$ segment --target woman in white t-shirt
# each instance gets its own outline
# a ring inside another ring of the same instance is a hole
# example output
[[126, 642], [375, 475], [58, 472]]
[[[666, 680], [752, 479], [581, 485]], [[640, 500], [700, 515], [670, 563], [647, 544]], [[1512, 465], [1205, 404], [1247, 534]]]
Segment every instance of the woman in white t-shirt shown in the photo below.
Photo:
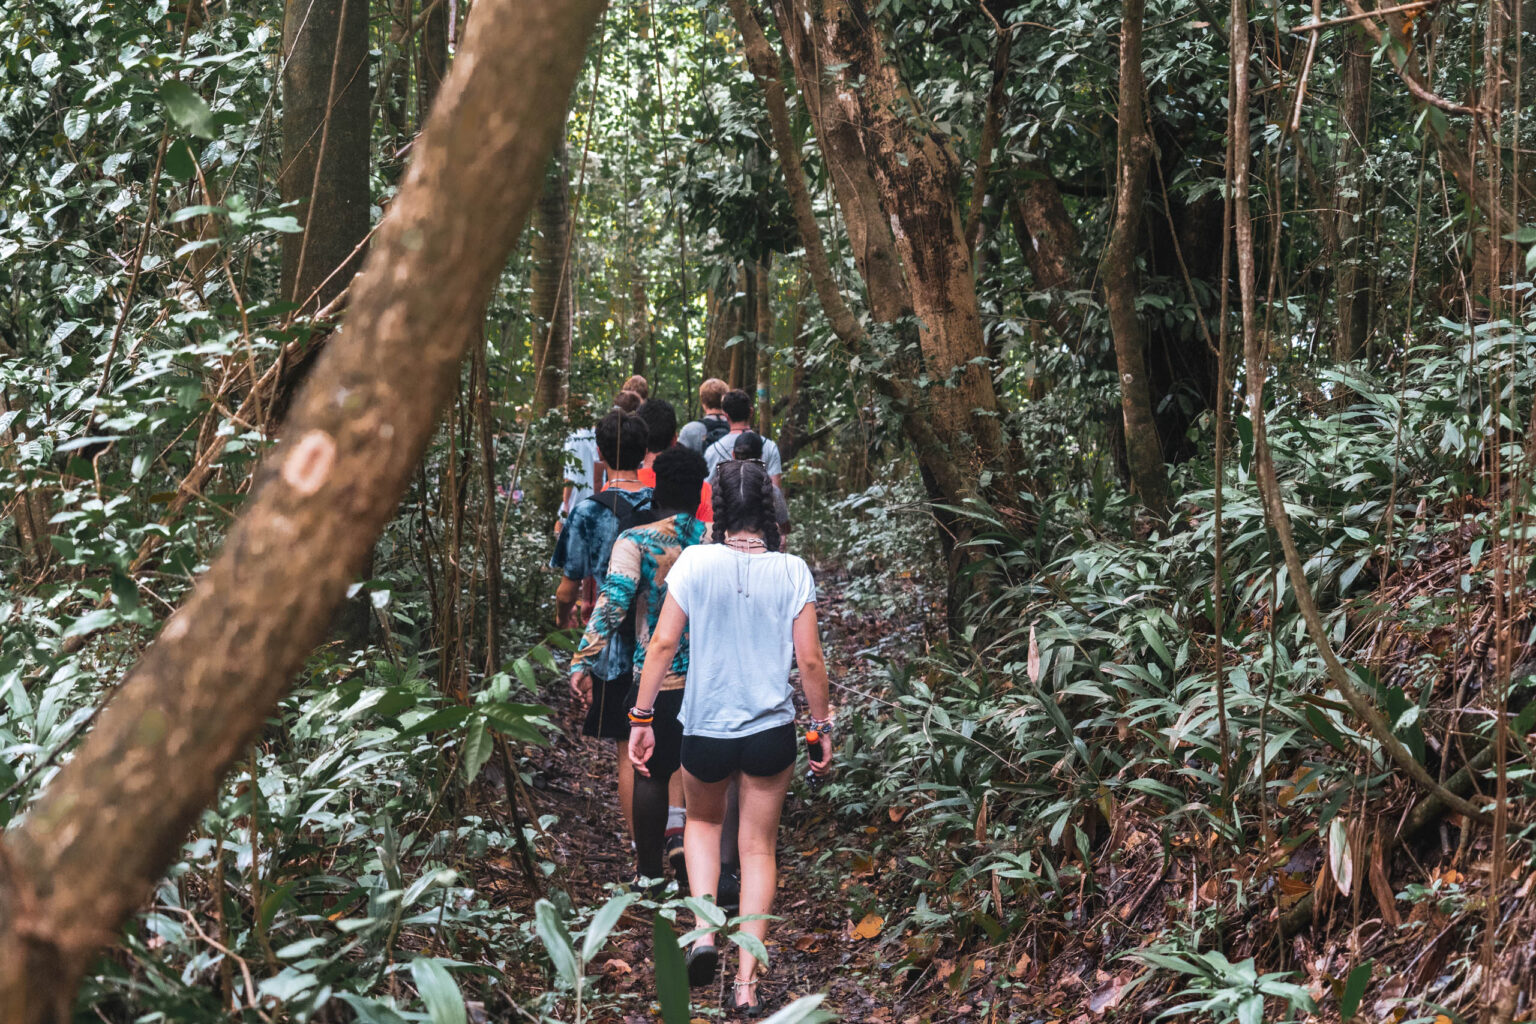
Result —
[[[761, 461], [739, 460], [720, 464], [714, 494], [713, 544], [685, 548], [669, 572], [667, 595], [648, 647], [635, 708], [631, 712], [630, 758], [642, 773], [656, 741], [650, 722], [664, 673], [686, 629], [690, 651], [682, 711], [684, 737], [681, 756], [688, 815], [684, 842], [690, 888], [700, 896], [714, 896], [720, 875], [719, 844], [728, 788], [739, 778], [740, 914], [768, 915], [777, 884], [776, 843], [780, 814], [796, 758], [795, 710], [789, 676], [792, 661], [798, 664], [814, 727], [823, 734], [822, 759], [811, 763], [818, 774], [830, 768], [832, 744], [827, 675], [817, 626], [814, 581], [803, 559], [780, 552], [770, 479]], [[757, 959], [742, 948], [735, 987], [734, 1009], [755, 1017]], [[717, 968], [718, 954], [712, 934], [701, 939], [688, 954], [690, 984], [708, 984]], [[751, 920], [742, 929], [763, 941], [767, 921]]]

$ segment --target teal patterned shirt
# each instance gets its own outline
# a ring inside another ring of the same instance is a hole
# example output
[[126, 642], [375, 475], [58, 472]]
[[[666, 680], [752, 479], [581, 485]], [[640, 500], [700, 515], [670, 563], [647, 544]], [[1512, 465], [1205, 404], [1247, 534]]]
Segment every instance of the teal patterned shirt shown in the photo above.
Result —
[[[636, 641], [632, 663], [637, 683], [642, 672], [648, 642], [657, 622], [665, 598], [667, 573], [683, 549], [703, 542], [707, 526], [689, 514], [678, 514], [663, 520], [626, 530], [614, 542], [598, 600], [572, 664], [573, 671], [588, 668], [592, 659], [605, 649], [633, 604], [636, 608]], [[685, 635], [662, 686], [663, 690], [681, 689], [684, 684], [689, 663], [688, 644]]]

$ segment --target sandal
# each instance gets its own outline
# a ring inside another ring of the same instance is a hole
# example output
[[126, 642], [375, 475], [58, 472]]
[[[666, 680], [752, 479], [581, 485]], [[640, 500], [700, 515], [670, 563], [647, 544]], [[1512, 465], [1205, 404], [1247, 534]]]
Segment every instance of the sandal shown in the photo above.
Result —
[[713, 982], [719, 961], [718, 950], [714, 944], [694, 946], [687, 955], [685, 962], [690, 987], [703, 987]]
[[736, 979], [733, 983], [733, 1009], [738, 1016], [747, 1019], [754, 1019], [762, 1016], [763, 1008], [760, 1001], [746, 1002], [742, 999], [744, 995], [750, 1000], [755, 994], [753, 990], [758, 980], [755, 976], [748, 980]]

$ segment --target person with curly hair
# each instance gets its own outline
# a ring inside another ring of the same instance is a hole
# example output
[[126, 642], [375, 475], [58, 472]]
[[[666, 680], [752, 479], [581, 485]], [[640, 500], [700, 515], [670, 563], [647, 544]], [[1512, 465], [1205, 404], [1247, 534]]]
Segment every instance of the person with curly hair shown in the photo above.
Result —
[[[730, 460], [717, 466], [712, 544], [692, 546], [682, 552], [668, 575], [668, 591], [649, 644], [630, 722], [629, 756], [642, 775], [658, 743], [655, 733], [656, 704], [667, 670], [686, 632], [690, 650], [682, 708], [681, 762], [688, 812], [684, 851], [691, 890], [699, 896], [715, 896], [720, 876], [719, 845], [730, 783], [739, 781], [740, 915], [769, 915], [777, 883], [776, 844], [779, 819], [796, 758], [795, 706], [789, 677], [792, 663], [797, 664], [814, 726], [823, 734], [822, 757], [812, 762], [813, 772], [826, 772], [832, 760], [829, 684], [817, 623], [814, 579], [803, 559], [780, 551], [770, 475], [757, 460]], [[742, 948], [735, 982], [734, 1009], [752, 1017], [759, 1012], [756, 957]], [[719, 961], [714, 935], [706, 934], [687, 955], [690, 984], [703, 985], [712, 980]], [[768, 930], [765, 919], [744, 922], [743, 931], [763, 941]], [[696, 918], [697, 928], [709, 928], [708, 921]]]

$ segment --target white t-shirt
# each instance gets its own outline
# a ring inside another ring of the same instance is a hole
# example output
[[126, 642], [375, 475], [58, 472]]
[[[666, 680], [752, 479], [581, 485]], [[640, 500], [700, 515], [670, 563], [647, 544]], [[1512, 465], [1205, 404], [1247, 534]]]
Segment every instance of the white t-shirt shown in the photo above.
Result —
[[[720, 463], [734, 459], [734, 448], [736, 440], [745, 431], [733, 431], [706, 447], [704, 453], [708, 472], [707, 479], [712, 487], [715, 482], [715, 470]], [[762, 459], [766, 471], [770, 477], [782, 475], [782, 462], [779, 449], [773, 440], [764, 437]]]
[[794, 620], [817, 595], [813, 576], [802, 558], [784, 553], [744, 553], [720, 544], [703, 544], [684, 549], [667, 576], [668, 593], [688, 617], [689, 661], [682, 713], [684, 735], [726, 739], [748, 735], [793, 722], [795, 713], [789, 677], [794, 655], [792, 628]]
[[572, 487], [572, 492], [561, 508], [567, 513], [587, 497], [592, 496], [594, 467], [599, 457], [595, 437], [595, 431], [591, 428], [583, 428], [572, 433], [567, 439], [564, 446], [564, 465], [565, 483]]

